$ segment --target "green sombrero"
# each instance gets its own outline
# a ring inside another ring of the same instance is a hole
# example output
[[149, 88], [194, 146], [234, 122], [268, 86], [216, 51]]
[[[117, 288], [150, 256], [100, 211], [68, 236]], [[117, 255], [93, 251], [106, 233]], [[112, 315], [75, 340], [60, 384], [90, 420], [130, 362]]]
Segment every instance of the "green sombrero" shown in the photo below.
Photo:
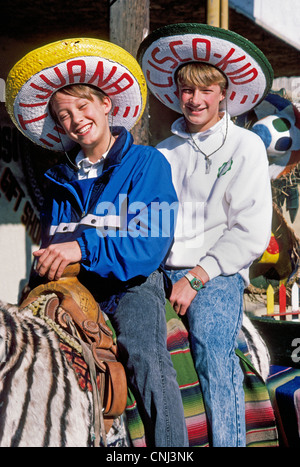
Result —
[[192, 23], [180, 23], [159, 28], [150, 34], [141, 44], [138, 51], [137, 57], [146, 78], [149, 89], [163, 104], [175, 111], [181, 113], [175, 79], [175, 74], [179, 67], [190, 62], [203, 62], [213, 65], [221, 70], [226, 76], [228, 81], [227, 102], [227, 109], [231, 116], [236, 116], [248, 111], [261, 102], [270, 90], [273, 79], [273, 69], [265, 56], [252, 42], [233, 32], [204, 24]]

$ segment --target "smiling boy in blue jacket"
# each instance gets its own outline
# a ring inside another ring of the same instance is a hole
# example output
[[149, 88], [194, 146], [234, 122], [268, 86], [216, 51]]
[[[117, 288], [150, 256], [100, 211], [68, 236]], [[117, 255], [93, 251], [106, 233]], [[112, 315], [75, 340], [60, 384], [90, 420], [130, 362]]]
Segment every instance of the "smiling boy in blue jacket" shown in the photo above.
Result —
[[[68, 264], [80, 262], [81, 268], [79, 279], [93, 294], [109, 317], [116, 331], [121, 360], [125, 366], [130, 386], [135, 396], [145, 428], [147, 446], [188, 446], [188, 440], [181, 397], [174, 370], [166, 344], [167, 332], [165, 313], [165, 296], [163, 275], [159, 268], [172, 243], [177, 205], [177, 198], [172, 182], [169, 163], [156, 149], [133, 144], [133, 138], [126, 128], [131, 128], [140, 116], [144, 98], [142, 88], [146, 89], [143, 76], [135, 60], [120, 48], [106, 42], [91, 40], [98, 50], [91, 62], [89, 40], [65, 43], [65, 62], [55, 61], [30, 78], [26, 96], [19, 92], [21, 104], [15, 113], [17, 126], [29, 137], [27, 131], [37, 132], [31, 139], [65, 150], [73, 142], [80, 148], [75, 161], [71, 161], [67, 153], [68, 163], [54, 166], [46, 174], [49, 182], [49, 191], [41, 217], [42, 229], [42, 247], [34, 253], [38, 275], [49, 280], [59, 280]], [[73, 52], [74, 45], [88, 48], [75, 58]], [[42, 102], [34, 100], [42, 98], [41, 90], [47, 106], [42, 111]], [[28, 108], [37, 113], [34, 117], [25, 115]], [[38, 62], [29, 53], [24, 60]], [[114, 118], [114, 127], [110, 128], [109, 118]], [[56, 48], [50, 43], [48, 53]], [[28, 104], [23, 102], [32, 93]], [[50, 133], [57, 128], [57, 134]]]

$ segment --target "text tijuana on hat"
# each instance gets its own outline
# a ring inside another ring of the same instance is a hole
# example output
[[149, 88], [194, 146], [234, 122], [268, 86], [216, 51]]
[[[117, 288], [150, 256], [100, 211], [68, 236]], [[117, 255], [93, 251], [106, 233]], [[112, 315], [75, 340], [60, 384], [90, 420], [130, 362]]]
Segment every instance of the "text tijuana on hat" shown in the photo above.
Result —
[[74, 144], [65, 134], [64, 130], [54, 122], [49, 112], [48, 105], [53, 93], [64, 86], [71, 84], [88, 84], [98, 87], [110, 97], [113, 105], [112, 115], [115, 126], [122, 126], [130, 130], [142, 116], [145, 107], [147, 91], [144, 76], [140, 67], [134, 57], [122, 48], [108, 42], [95, 39], [81, 38], [58, 41], [34, 50], [21, 59], [12, 69], [9, 74], [6, 85], [6, 103], [7, 109], [14, 123], [23, 134], [35, 143], [52, 150], [62, 150], [61, 139], [65, 150], [70, 149]]

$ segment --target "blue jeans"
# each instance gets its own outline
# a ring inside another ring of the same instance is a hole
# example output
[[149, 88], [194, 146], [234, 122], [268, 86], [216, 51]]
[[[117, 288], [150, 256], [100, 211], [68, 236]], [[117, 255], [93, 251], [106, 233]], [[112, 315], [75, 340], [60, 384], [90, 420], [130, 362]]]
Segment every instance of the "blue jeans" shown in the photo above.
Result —
[[[242, 277], [238, 274], [230, 276], [219, 276], [206, 283], [205, 287], [200, 290], [191, 304], [187, 312], [191, 345], [195, 367], [201, 384], [207, 417], [210, 426], [212, 447], [241, 447], [246, 445], [245, 410], [245, 399], [243, 387], [243, 374], [238, 358], [235, 353], [237, 337], [242, 324], [244, 283]], [[189, 270], [166, 271], [172, 282], [176, 282], [186, 274]]]
[[144, 424], [147, 447], [185, 447], [189, 445], [181, 395], [176, 378], [176, 372], [173, 366], [170, 355], [167, 349], [167, 329], [165, 313], [165, 297], [162, 274], [155, 270], [143, 284], [130, 288], [120, 300], [115, 312], [109, 317], [116, 331], [120, 357], [126, 369], [130, 387], [136, 399], [139, 408], [139, 412]]

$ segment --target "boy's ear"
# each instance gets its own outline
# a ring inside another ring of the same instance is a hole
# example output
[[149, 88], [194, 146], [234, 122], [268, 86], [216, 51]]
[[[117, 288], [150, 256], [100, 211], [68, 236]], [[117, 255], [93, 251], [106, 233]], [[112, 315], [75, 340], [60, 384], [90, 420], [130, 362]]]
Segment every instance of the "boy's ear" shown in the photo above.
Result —
[[225, 99], [226, 95], [226, 89], [223, 89], [223, 90], [220, 97], [220, 102]]
[[107, 96], [106, 95], [103, 99], [103, 104], [105, 108], [105, 113], [108, 114], [112, 108], [112, 103], [111, 99]]

